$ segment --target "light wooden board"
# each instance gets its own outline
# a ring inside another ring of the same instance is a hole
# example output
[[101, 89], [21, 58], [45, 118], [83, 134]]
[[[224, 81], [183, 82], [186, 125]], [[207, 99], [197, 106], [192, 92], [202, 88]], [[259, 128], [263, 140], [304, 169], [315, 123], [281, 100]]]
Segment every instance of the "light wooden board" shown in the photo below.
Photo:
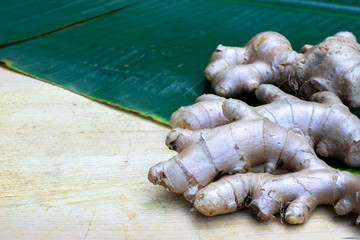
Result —
[[164, 143], [168, 128], [126, 112], [110, 108], [55, 86], [0, 68], [0, 239], [253, 239], [360, 239], [360, 228], [352, 225], [356, 216], [352, 215], [342, 217], [336, 216], [331, 206], [318, 208], [306, 224], [298, 226], [283, 224], [279, 218], [269, 222], [258, 222], [247, 209], [236, 213], [214, 217], [206, 217], [196, 212], [189, 212], [191, 206], [181, 196], [168, 192], [164, 188], [152, 185], [147, 179], [148, 169], [156, 163], [170, 158], [176, 153], [168, 150]]

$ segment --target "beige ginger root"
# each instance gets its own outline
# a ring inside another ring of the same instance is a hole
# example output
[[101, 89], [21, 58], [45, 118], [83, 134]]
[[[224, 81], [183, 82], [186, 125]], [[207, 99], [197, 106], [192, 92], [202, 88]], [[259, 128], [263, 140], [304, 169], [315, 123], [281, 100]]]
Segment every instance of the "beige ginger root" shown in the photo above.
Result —
[[[352, 174], [334, 170], [317, 157], [313, 149], [308, 143], [304, 135], [297, 130], [288, 130], [270, 121], [257, 113], [245, 103], [234, 100], [226, 100], [223, 105], [224, 115], [229, 119], [237, 119], [236, 121], [209, 129], [197, 130], [184, 130], [179, 138], [175, 130], [170, 133], [169, 138], [172, 138], [172, 146], [180, 153], [167, 161], [162, 162], [150, 168], [148, 178], [152, 183], [162, 185], [174, 192], [183, 194], [201, 212], [207, 215], [214, 215], [234, 211], [245, 203], [242, 199], [254, 199], [250, 205], [260, 218], [267, 219], [289, 203], [291, 203], [285, 213], [287, 222], [295, 224], [304, 222], [315, 207], [319, 204], [336, 204], [335, 210], [339, 214], [346, 214], [352, 211], [360, 213], [359, 197], [360, 193], [360, 178]], [[294, 172], [291, 178], [261, 174], [257, 175], [247, 174], [240, 174], [232, 176], [235, 180], [225, 177], [219, 180], [219, 185], [209, 184], [215, 179], [224, 174], [245, 173], [250, 167], [263, 164], [266, 172], [272, 172], [278, 167]], [[213, 198], [214, 193], [212, 189], [228, 191], [220, 181], [226, 181], [230, 185], [234, 183], [234, 190], [239, 182], [243, 184], [232, 195], [226, 194], [220, 198]], [[312, 181], [311, 188], [307, 186], [305, 174], [308, 170], [312, 172]], [[286, 182], [294, 181], [294, 191], [282, 187]], [[315, 186], [330, 186], [322, 190]], [[323, 197], [333, 194], [331, 198]], [[328, 176], [323, 179], [322, 174]], [[266, 191], [270, 191], [268, 195]]]
[[278, 86], [283, 85], [285, 81], [300, 96], [308, 100], [312, 94], [319, 91], [329, 91], [333, 92], [347, 105], [355, 108], [360, 106], [360, 46], [357, 42], [355, 36], [349, 32], [340, 32], [326, 39], [316, 46], [305, 45], [300, 53], [293, 51], [289, 42], [285, 37], [278, 33], [272, 32], [264, 32], [258, 34], [254, 37], [243, 47], [228, 47], [219, 45], [213, 54], [205, 71], [205, 76], [211, 83], [216, 94], [227, 97], [235, 97], [244, 92], [252, 92], [261, 84], [266, 83], [270, 83]]
[[[264, 220], [274, 218], [274, 214], [285, 210], [284, 218], [287, 223], [294, 224], [300, 224], [306, 221], [316, 206], [323, 204], [333, 204], [335, 212], [339, 215], [345, 215], [354, 212], [360, 213], [360, 189], [359, 182], [360, 178], [350, 173], [333, 169], [329, 167], [322, 169], [304, 169], [298, 172], [279, 175], [273, 175], [266, 173], [249, 173], [226, 176], [200, 190], [196, 195], [194, 205], [196, 209], [205, 215], [210, 216], [232, 212], [242, 208], [247, 207], [254, 211], [259, 219]], [[355, 223], [360, 225], [360, 214]]]
[[[308, 141], [315, 149], [318, 154], [323, 157], [329, 157], [341, 160], [351, 167], [360, 167], [360, 119], [350, 112], [349, 110], [334, 93], [328, 92], [319, 92], [315, 94], [310, 98], [313, 102], [301, 100], [291, 95], [285, 93], [275, 86], [268, 84], [261, 84], [256, 91], [256, 95], [259, 100], [267, 104], [252, 108], [253, 110], [277, 124], [288, 129], [298, 128], [307, 137]], [[183, 107], [173, 113], [170, 123], [172, 128], [182, 128], [197, 129], [210, 128], [228, 123], [239, 118], [235, 115], [233, 119], [229, 120], [223, 115], [222, 105], [226, 99], [212, 94], [200, 96], [194, 105]], [[177, 136], [168, 136], [167, 145], [172, 148], [171, 144], [172, 138], [181, 136], [181, 132], [187, 130], [177, 129]], [[241, 108], [239, 107], [233, 114], [238, 113], [241, 117]], [[231, 102], [234, 104], [242, 104], [240, 100]]]

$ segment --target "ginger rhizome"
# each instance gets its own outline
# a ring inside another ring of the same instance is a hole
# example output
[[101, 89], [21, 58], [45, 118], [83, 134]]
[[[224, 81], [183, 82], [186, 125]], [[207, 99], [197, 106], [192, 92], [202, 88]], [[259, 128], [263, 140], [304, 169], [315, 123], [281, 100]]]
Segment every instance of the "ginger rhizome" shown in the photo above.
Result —
[[[254, 111], [270, 120], [270, 121], [288, 129], [292, 129], [297, 128], [305, 135], [310, 145], [314, 147], [317, 154], [323, 157], [335, 158], [341, 160], [351, 167], [360, 167], [360, 119], [352, 113], [340, 100], [333, 92], [318, 92], [309, 99], [313, 101], [304, 101], [285, 93], [275, 86], [268, 84], [261, 84], [255, 92], [258, 99], [267, 104], [256, 107], [252, 107]], [[234, 106], [234, 119], [228, 119], [223, 115], [222, 105], [226, 99], [212, 94], [200, 96], [194, 105], [181, 108], [172, 115], [170, 123], [172, 128], [182, 128], [197, 129], [210, 128], [228, 123], [241, 117], [241, 100], [231, 102], [240, 106], [238, 107]], [[167, 142], [168, 146], [171, 147], [171, 142]], [[238, 112], [239, 116], [235, 116]]]
[[[306, 221], [316, 206], [323, 204], [334, 204], [334, 210], [339, 215], [346, 215], [353, 211], [360, 213], [360, 204], [359, 177], [347, 172], [335, 170], [329, 167], [321, 169], [304, 169], [298, 172], [279, 175], [273, 175], [266, 173], [249, 173], [226, 176], [202, 189], [196, 194], [194, 206], [197, 210], [206, 215], [210, 216], [232, 212], [236, 211], [246, 206], [255, 212], [259, 219], [264, 220], [273, 218], [275, 214], [285, 209], [284, 220], [291, 224], [300, 224]], [[360, 217], [357, 217], [356, 223], [360, 224]]]
[[254, 37], [243, 47], [228, 47], [219, 45], [213, 54], [205, 71], [205, 76], [211, 83], [216, 94], [227, 97], [234, 97], [238, 96], [244, 92], [252, 92], [261, 84], [266, 83], [270, 83], [278, 86], [283, 85], [288, 85], [300, 96], [308, 100], [315, 92], [322, 91], [329, 91], [333, 92], [347, 105], [353, 107], [360, 107], [360, 46], [357, 42], [355, 36], [349, 32], [340, 32], [326, 39], [317, 46], [305, 45], [300, 53], [293, 51], [290, 43], [285, 37], [278, 33], [272, 32], [264, 32], [258, 34]]
[[[177, 155], [152, 167], [149, 171], [148, 178], [152, 183], [161, 185], [176, 193], [182, 194], [200, 212], [208, 216], [232, 212], [245, 207], [251, 208], [261, 220], [272, 219], [276, 213], [281, 213], [287, 223], [298, 224], [305, 222], [316, 207], [321, 204], [332, 204], [336, 213], [342, 216], [351, 212], [360, 213], [360, 177], [328, 166], [320, 157], [327, 157], [339, 159], [352, 167], [360, 167], [360, 120], [352, 114], [347, 106], [360, 107], [360, 47], [354, 35], [348, 32], [340, 32], [315, 46], [305, 45], [300, 53], [293, 51], [289, 41], [282, 35], [272, 32], [264, 32], [253, 37], [245, 47], [227, 47], [219, 45], [213, 54], [205, 71], [206, 78], [212, 82], [213, 89], [219, 96], [208, 94], [199, 97], [193, 105], [181, 108], [172, 115], [170, 124], [173, 129], [167, 136], [166, 143], [169, 148], [178, 151]], [[255, 92], [257, 98], [265, 104], [261, 106], [252, 107], [239, 100], [225, 98], [239, 95], [245, 92]], [[282, 91], [274, 85], [290, 87], [299, 96], [307, 100], [301, 100]], [[250, 168], [262, 164], [265, 173], [254, 173], [248, 172]], [[280, 175], [273, 175], [276, 169], [285, 169], [287, 173]], [[356, 224], [360, 225], [360, 214], [356, 220]]]
[[[285, 220], [293, 224], [305, 222], [312, 210], [319, 204], [335, 204], [335, 211], [339, 214], [346, 214], [352, 211], [360, 213], [360, 178], [350, 173], [344, 172], [331, 168], [318, 158], [305, 136], [297, 129], [290, 130], [272, 122], [258, 113], [254, 109], [243, 102], [230, 99], [222, 103], [223, 115], [232, 122], [212, 128], [196, 130], [186, 129], [175, 129], [169, 133], [167, 143], [180, 153], [167, 161], [162, 162], [150, 168], [148, 178], [152, 183], [162, 185], [174, 192], [183, 194], [186, 199], [193, 203], [195, 208], [204, 214], [209, 216], [234, 211], [246, 205], [256, 212], [257, 216], [262, 219], [268, 219], [287, 206], [285, 213]], [[264, 171], [272, 173], [277, 167], [294, 172], [280, 176], [266, 174], [256, 174], [246, 173], [250, 167], [264, 164]], [[236, 174], [232, 176], [226, 176], [214, 183], [210, 184], [213, 180], [224, 174]], [[285, 188], [283, 184], [291, 184]], [[307, 179], [307, 173], [312, 175]], [[249, 203], [244, 203], [252, 199]]]

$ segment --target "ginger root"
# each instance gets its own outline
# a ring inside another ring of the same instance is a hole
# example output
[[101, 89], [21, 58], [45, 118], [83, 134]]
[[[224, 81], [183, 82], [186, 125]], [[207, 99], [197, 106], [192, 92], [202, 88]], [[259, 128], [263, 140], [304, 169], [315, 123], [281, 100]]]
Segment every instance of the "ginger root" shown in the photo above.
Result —
[[[315, 46], [305, 45], [300, 54], [293, 51], [289, 42], [284, 36], [273, 32], [265, 32], [255, 35], [244, 48], [219, 46], [213, 54], [205, 74], [218, 96], [210, 94], [199, 97], [194, 105], [181, 108], [172, 115], [170, 122], [173, 129], [167, 136], [166, 143], [169, 148], [178, 151], [177, 155], [150, 168], [148, 178], [154, 184], [159, 184], [176, 193], [182, 194], [200, 212], [208, 216], [232, 212], [245, 207], [251, 208], [261, 220], [272, 219], [278, 211], [289, 224], [300, 224], [306, 221], [314, 209], [321, 204], [333, 204], [336, 214], [343, 215], [353, 212], [359, 214], [355, 222], [360, 226], [360, 177], [347, 172], [333, 169], [317, 156], [336, 158], [353, 167], [360, 167], [360, 121], [342, 102], [352, 107], [360, 107], [360, 46], [356, 41], [355, 36], [348, 32], [340, 32]], [[256, 107], [252, 107], [239, 100], [223, 98], [254, 91], [258, 99], [266, 104]], [[285, 83], [291, 87], [298, 96], [312, 101], [301, 100], [282, 91], [274, 85], [281, 86]], [[249, 168], [263, 164], [264, 173], [248, 173]], [[270, 175], [277, 169], [286, 169], [288, 173], [280, 175]]]
[[[327, 157], [339, 159], [351, 167], [360, 167], [360, 119], [353, 114], [349, 110], [333, 92], [317, 92], [309, 99], [313, 102], [301, 100], [291, 95], [285, 93], [275, 86], [268, 84], [261, 84], [255, 92], [258, 99], [267, 104], [256, 107], [252, 107], [254, 111], [270, 120], [270, 121], [288, 129], [298, 128], [306, 137], [311, 146], [315, 148], [317, 154], [323, 157]], [[183, 107], [173, 113], [170, 123], [172, 128], [183, 128], [196, 129], [211, 128], [228, 123], [241, 117], [241, 107], [234, 106], [234, 118], [229, 120], [223, 115], [222, 105], [226, 99], [212, 94], [200, 96], [194, 105]], [[239, 100], [231, 102], [238, 105], [244, 104]], [[166, 144], [171, 148], [171, 141]]]
[[329, 91], [333, 92], [347, 105], [355, 108], [360, 106], [360, 46], [357, 42], [355, 36], [349, 32], [340, 32], [326, 39], [317, 46], [305, 45], [300, 53], [293, 51], [289, 42], [285, 37], [278, 33], [272, 32], [264, 32], [258, 34], [254, 37], [243, 47], [228, 47], [219, 45], [213, 54], [205, 71], [205, 76], [212, 84], [213, 89], [216, 94], [226, 97], [235, 97], [244, 92], [253, 92], [260, 84], [269, 83], [279, 86], [286, 83], [301, 97], [308, 99], [316, 92], [321, 91]]
[[[347, 172], [335, 170], [329, 167], [322, 169], [304, 169], [298, 172], [279, 175], [273, 175], [266, 173], [249, 173], [226, 176], [202, 189], [196, 194], [194, 205], [196, 209], [205, 215], [210, 216], [232, 212], [236, 211], [246, 206], [256, 213], [257, 217], [262, 220], [274, 218], [274, 214], [285, 210], [284, 218], [287, 223], [294, 224], [300, 224], [306, 221], [316, 206], [323, 204], [333, 204], [335, 212], [339, 215], [346, 215], [353, 211], [360, 213], [360, 194], [359, 177]], [[360, 214], [357, 218], [356, 223], [360, 225]]]
[[[206, 215], [214, 215], [234, 211], [245, 205], [246, 201], [252, 199], [248, 206], [262, 219], [268, 219], [288, 205], [285, 215], [285, 220], [292, 224], [297, 224], [306, 221], [312, 210], [319, 204], [335, 204], [335, 211], [339, 214], [346, 214], [352, 211], [360, 213], [360, 178], [349, 173], [335, 170], [327, 165], [316, 156], [312, 146], [308, 144], [306, 137], [297, 129], [289, 130], [278, 125], [257, 113], [254, 109], [243, 102], [231, 99], [224, 101], [222, 108], [224, 117], [235, 121], [209, 129], [194, 130], [188, 129], [175, 129], [169, 133], [167, 141], [172, 148], [180, 153], [167, 161], [162, 162], [150, 168], [148, 178], [152, 183], [159, 184], [176, 193], [184, 194], [185, 198], [193, 204], [196, 209]], [[271, 173], [278, 167], [293, 172], [288, 174], [279, 176], [266, 174], [257, 174], [245, 173], [249, 168], [264, 163], [264, 171]], [[209, 184], [222, 175], [240, 173], [232, 176], [226, 176], [214, 183]]]

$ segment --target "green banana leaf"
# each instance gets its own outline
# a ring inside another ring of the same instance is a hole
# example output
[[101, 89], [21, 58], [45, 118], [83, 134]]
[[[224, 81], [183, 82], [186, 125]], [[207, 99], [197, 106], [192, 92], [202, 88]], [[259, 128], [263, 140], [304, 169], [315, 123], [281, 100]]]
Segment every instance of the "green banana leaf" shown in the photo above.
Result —
[[163, 123], [168, 124], [172, 112], [184, 105], [191, 105], [197, 96], [211, 91], [203, 73], [211, 54], [218, 44], [234, 46], [243, 46], [253, 36], [262, 31], [276, 31], [286, 36], [298, 52], [304, 44], [316, 44], [339, 31], [350, 31], [360, 37], [360, 8], [357, 1], [291, 1], [271, 0], [267, 1], [215, 0], [166, 0], [110, 1], [67, 1], [58, 6], [55, 0], [48, 2], [35, 0], [24, 3], [17, 1], [9, 1], [1, 11], [2, 16], [0, 46], [0, 61], [8, 67], [97, 100], [124, 109], [135, 112]]
[[0, 47], [22, 41], [41, 36], [43, 34], [48, 34], [55, 30], [86, 21], [117, 11], [131, 4], [135, 0], [98, 0], [94, 1], [84, 0], [64, 0], [60, 1], [52, 0], [53, 1], [35, 0], [28, 1], [20, 0], [1, 0], [0, 17]]

